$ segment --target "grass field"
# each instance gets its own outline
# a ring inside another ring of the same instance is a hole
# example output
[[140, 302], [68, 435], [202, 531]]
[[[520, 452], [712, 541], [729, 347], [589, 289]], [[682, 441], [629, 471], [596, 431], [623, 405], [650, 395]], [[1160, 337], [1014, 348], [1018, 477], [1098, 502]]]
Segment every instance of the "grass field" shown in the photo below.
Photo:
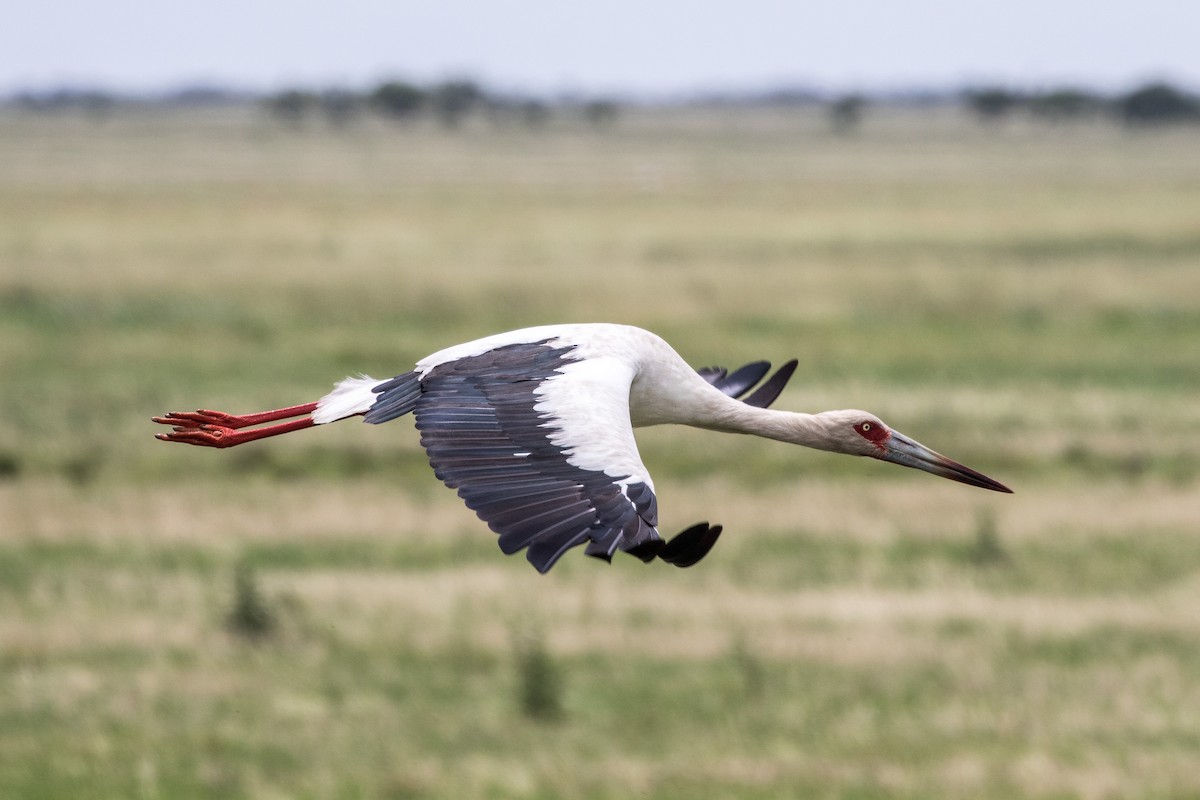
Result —
[[[882, 112], [854, 136], [832, 136], [819, 116], [645, 111], [601, 132], [557, 122], [545, 128], [291, 130], [236, 111], [108, 118], [0, 116], [0, 798], [262, 798], [1179, 798], [1200, 796], [1200, 164], [1196, 129], [1136, 133], [1111, 127], [977, 127], [948, 113]], [[311, 400], [354, 371], [389, 377], [440, 346], [509, 328], [584, 319], [636, 323], [665, 335], [695, 365], [800, 357], [801, 369], [779, 408], [870, 408], [900, 430], [1014, 487], [1002, 497], [886, 465], [698, 431], [655, 429], [640, 433], [668, 532], [705, 518], [728, 528], [710, 557], [690, 571], [569, 556], [546, 577], [497, 551], [491, 534], [431, 475], [408, 420], [377, 428], [349, 423], [222, 452], [155, 442], [151, 414], [202, 407], [244, 412]], [[259, 636], [229, 623], [239, 596], [270, 623]]]

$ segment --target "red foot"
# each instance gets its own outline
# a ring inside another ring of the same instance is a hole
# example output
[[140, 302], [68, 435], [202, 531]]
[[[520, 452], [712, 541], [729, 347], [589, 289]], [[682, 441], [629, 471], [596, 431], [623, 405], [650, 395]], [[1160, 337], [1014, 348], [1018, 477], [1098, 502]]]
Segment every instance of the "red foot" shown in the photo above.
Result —
[[[156, 439], [209, 447], [224, 448], [313, 426], [314, 422], [309, 414], [316, 408], [316, 402], [298, 406], [246, 415], [235, 415], [217, 411], [201, 410], [194, 412], [173, 412], [151, 418], [154, 422], [174, 426], [172, 432], [156, 435]], [[285, 423], [247, 430], [240, 429], [264, 423], [293, 417], [303, 417]]]
[[[202, 446], [221, 448], [232, 446], [241, 442], [237, 440], [238, 431], [230, 427], [204, 424], [190, 427], [177, 427], [170, 433], [156, 433], [155, 438], [165, 441], [179, 442]], [[161, 418], [154, 418], [158, 422], [166, 422]]]
[[198, 410], [194, 412], [170, 412], [166, 415], [153, 417], [154, 422], [188, 428], [196, 428], [206, 425], [213, 425], [233, 429], [238, 429], [268, 422], [310, 414], [316, 407], [316, 402], [297, 406], [245, 415], [236, 415], [218, 411], [206, 410]]

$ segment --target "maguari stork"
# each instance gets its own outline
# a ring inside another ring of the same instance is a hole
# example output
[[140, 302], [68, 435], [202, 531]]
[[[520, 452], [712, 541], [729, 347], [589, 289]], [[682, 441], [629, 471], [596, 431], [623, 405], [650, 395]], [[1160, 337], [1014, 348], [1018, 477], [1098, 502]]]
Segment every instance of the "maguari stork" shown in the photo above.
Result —
[[695, 370], [661, 337], [640, 328], [613, 324], [575, 324], [534, 327], [495, 335], [443, 349], [417, 362], [414, 369], [384, 381], [364, 376], [347, 378], [316, 402], [243, 416], [208, 410], [169, 413], [152, 420], [174, 427], [158, 439], [220, 449], [358, 416], [375, 425], [412, 413], [433, 470], [498, 536], [500, 550], [509, 555], [525, 549], [528, 562], [545, 574], [569, 548], [586, 544], [585, 554], [610, 561], [618, 549], [648, 562], [659, 559], [683, 568], [694, 564], [711, 550], [723, 527], [699, 522], [666, 541], [660, 536], [654, 484], [638, 453], [633, 428], [671, 423], [730, 433], [749, 434], [826, 451], [877, 458], [992, 491], [1011, 493], [1005, 485], [948, 458], [885, 425], [876, 415], [861, 410], [835, 410], [812, 414], [769, 409], [798, 365], [790, 360], [751, 393], [770, 370], [769, 362], [753, 362], [731, 373], [717, 366]]

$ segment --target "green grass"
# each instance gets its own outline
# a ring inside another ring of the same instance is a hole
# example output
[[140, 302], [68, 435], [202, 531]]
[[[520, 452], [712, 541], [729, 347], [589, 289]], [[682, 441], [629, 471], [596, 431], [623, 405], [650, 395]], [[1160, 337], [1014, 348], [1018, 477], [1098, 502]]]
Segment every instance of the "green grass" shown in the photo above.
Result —
[[[980, 129], [948, 115], [880, 111], [853, 137], [835, 137], [813, 116], [641, 111], [606, 133], [553, 124], [545, 130], [281, 129], [252, 114], [127, 115], [95, 124], [68, 117], [0, 116], [0, 787], [0, 797], [643, 798], [1189, 797], [1199, 793], [1200, 713], [1200, 404], [1199, 168], [1195, 130], [1134, 133], [1109, 127]], [[657, 330], [696, 365], [798, 357], [802, 366], [781, 408], [867, 407], [904, 432], [1016, 488], [1004, 498], [886, 465], [698, 431], [652, 429], [639, 434], [669, 532], [704, 518], [728, 529], [710, 557], [690, 570], [568, 557], [545, 577], [497, 551], [492, 536], [431, 474], [410, 421], [377, 428], [349, 423], [224, 452], [157, 443], [150, 415], [199, 407], [249, 411], [315, 399], [346, 373], [395, 374], [435, 348], [507, 328], [574, 319], [629, 322]], [[238, 605], [271, 623], [250, 637], [230, 621]]]

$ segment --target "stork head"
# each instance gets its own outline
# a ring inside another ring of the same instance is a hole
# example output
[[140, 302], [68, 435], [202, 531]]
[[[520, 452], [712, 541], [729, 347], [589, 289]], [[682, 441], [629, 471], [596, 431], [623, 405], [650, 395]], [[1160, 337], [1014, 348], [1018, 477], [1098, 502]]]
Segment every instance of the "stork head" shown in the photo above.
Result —
[[818, 415], [821, 420], [829, 441], [828, 449], [849, 454], [867, 456], [913, 468], [966, 484], [999, 492], [1012, 493], [1011, 489], [996, 481], [947, 457], [892, 429], [871, 413], [859, 410], [828, 411]]

